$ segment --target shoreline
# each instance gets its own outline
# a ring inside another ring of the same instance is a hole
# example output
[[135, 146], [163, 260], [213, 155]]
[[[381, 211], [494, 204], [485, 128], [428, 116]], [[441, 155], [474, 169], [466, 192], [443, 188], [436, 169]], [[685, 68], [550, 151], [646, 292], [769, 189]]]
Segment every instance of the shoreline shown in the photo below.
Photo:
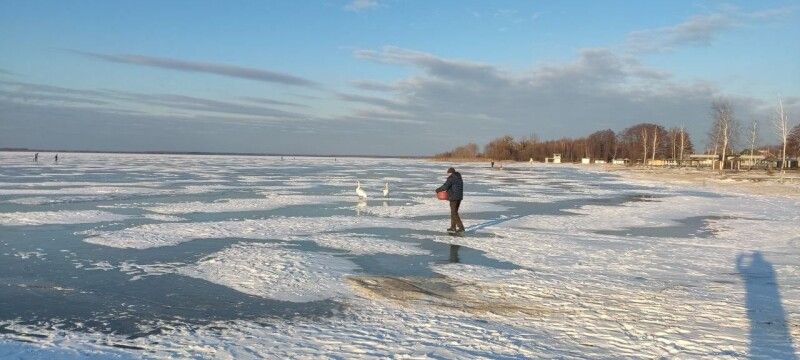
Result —
[[606, 165], [596, 167], [597, 170], [619, 175], [627, 179], [649, 182], [655, 182], [709, 189], [721, 192], [743, 195], [755, 195], [788, 198], [800, 201], [800, 171], [788, 171], [785, 175], [782, 183], [779, 171], [770, 176], [764, 171], [743, 171], [720, 174], [716, 171], [706, 169], [684, 168], [656, 168], [634, 167], [615, 167]]
[[[607, 164], [579, 164], [573, 163], [551, 164], [536, 162], [532, 167], [552, 167], [564, 166], [591, 172], [600, 172], [618, 175], [628, 180], [646, 183], [656, 183], [689, 187], [724, 193], [740, 195], [753, 195], [800, 200], [800, 171], [796, 170], [787, 171], [782, 182], [779, 170], [770, 175], [762, 170], [727, 172], [720, 175], [718, 171], [708, 169], [629, 166], [618, 166]], [[529, 166], [527, 162], [509, 161], [502, 164], [511, 168], [522, 166]]]

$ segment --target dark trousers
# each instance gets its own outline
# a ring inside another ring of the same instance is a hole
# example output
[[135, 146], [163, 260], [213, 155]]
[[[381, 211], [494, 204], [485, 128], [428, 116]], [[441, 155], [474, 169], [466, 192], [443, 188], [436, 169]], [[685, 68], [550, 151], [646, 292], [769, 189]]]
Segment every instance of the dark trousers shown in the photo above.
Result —
[[464, 226], [460, 218], [458, 211], [460, 206], [461, 200], [450, 200], [451, 220], [451, 224], [450, 228], [464, 230]]

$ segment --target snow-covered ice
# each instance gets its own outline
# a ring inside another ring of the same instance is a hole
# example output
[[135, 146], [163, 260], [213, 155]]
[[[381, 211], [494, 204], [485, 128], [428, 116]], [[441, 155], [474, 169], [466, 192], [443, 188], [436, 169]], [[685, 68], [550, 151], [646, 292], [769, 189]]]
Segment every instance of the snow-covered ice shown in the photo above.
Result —
[[[790, 199], [716, 193], [673, 185], [627, 180], [608, 174], [565, 165], [510, 165], [499, 171], [482, 164], [455, 164], [464, 175], [467, 194], [461, 213], [470, 231], [465, 237], [450, 237], [442, 231], [449, 225], [447, 204], [433, 198], [433, 190], [444, 181], [443, 170], [452, 165], [418, 160], [347, 158], [303, 158], [98, 154], [67, 154], [59, 165], [32, 164], [17, 153], [0, 153], [0, 302], [10, 305], [0, 312], [0, 357], [65, 358], [99, 357], [278, 358], [604, 358], [793, 359], [800, 356], [800, 202]], [[356, 179], [372, 195], [360, 204], [354, 193]], [[384, 200], [378, 192], [389, 181], [391, 194]]]
[[53, 224], [70, 224], [91, 223], [113, 221], [119, 221], [128, 218], [128, 216], [116, 214], [104, 211], [94, 210], [82, 210], [78, 211], [64, 210], [58, 211], [44, 211], [22, 212], [0, 213], [0, 226], [40, 225]]
[[330, 255], [293, 250], [289, 247], [273, 244], [247, 243], [249, 244], [236, 244], [220, 252], [208, 256], [195, 264], [177, 269], [177, 273], [206, 280], [231, 287], [242, 292], [267, 298], [286, 301], [303, 302], [326, 299], [349, 294], [345, 281], [347, 276], [353, 274], [358, 267], [347, 259]]

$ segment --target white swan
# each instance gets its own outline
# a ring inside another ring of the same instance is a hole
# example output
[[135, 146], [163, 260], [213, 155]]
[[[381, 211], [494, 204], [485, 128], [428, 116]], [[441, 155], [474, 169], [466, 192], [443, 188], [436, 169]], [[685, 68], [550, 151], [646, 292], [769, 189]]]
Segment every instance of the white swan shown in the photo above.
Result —
[[358, 197], [362, 199], [366, 199], [367, 197], [367, 195], [365, 191], [361, 188], [360, 181], [357, 181], [356, 193]]
[[385, 186], [383, 190], [383, 195], [384, 197], [388, 197], [389, 191], [388, 183], [389, 182], [385, 183]]

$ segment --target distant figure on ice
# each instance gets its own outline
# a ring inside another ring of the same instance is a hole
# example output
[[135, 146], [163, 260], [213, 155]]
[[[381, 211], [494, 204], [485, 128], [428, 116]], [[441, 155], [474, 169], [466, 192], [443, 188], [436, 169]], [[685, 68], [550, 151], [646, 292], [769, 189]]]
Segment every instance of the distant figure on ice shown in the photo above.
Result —
[[34, 162], [38, 162], [38, 157], [39, 155], [38, 151], [36, 154], [35, 152], [34, 158]]
[[494, 166], [495, 162], [493, 161], [490, 162], [492, 168], [494, 168]]
[[59, 162], [58, 161], [58, 154], [55, 154], [54, 159], [55, 163]]
[[451, 167], [447, 171], [448, 177], [445, 183], [435, 191], [438, 192], [447, 191], [450, 206], [451, 226], [446, 230], [449, 232], [458, 234], [463, 233], [465, 229], [458, 213], [461, 201], [463, 200], [463, 181], [460, 173]]

